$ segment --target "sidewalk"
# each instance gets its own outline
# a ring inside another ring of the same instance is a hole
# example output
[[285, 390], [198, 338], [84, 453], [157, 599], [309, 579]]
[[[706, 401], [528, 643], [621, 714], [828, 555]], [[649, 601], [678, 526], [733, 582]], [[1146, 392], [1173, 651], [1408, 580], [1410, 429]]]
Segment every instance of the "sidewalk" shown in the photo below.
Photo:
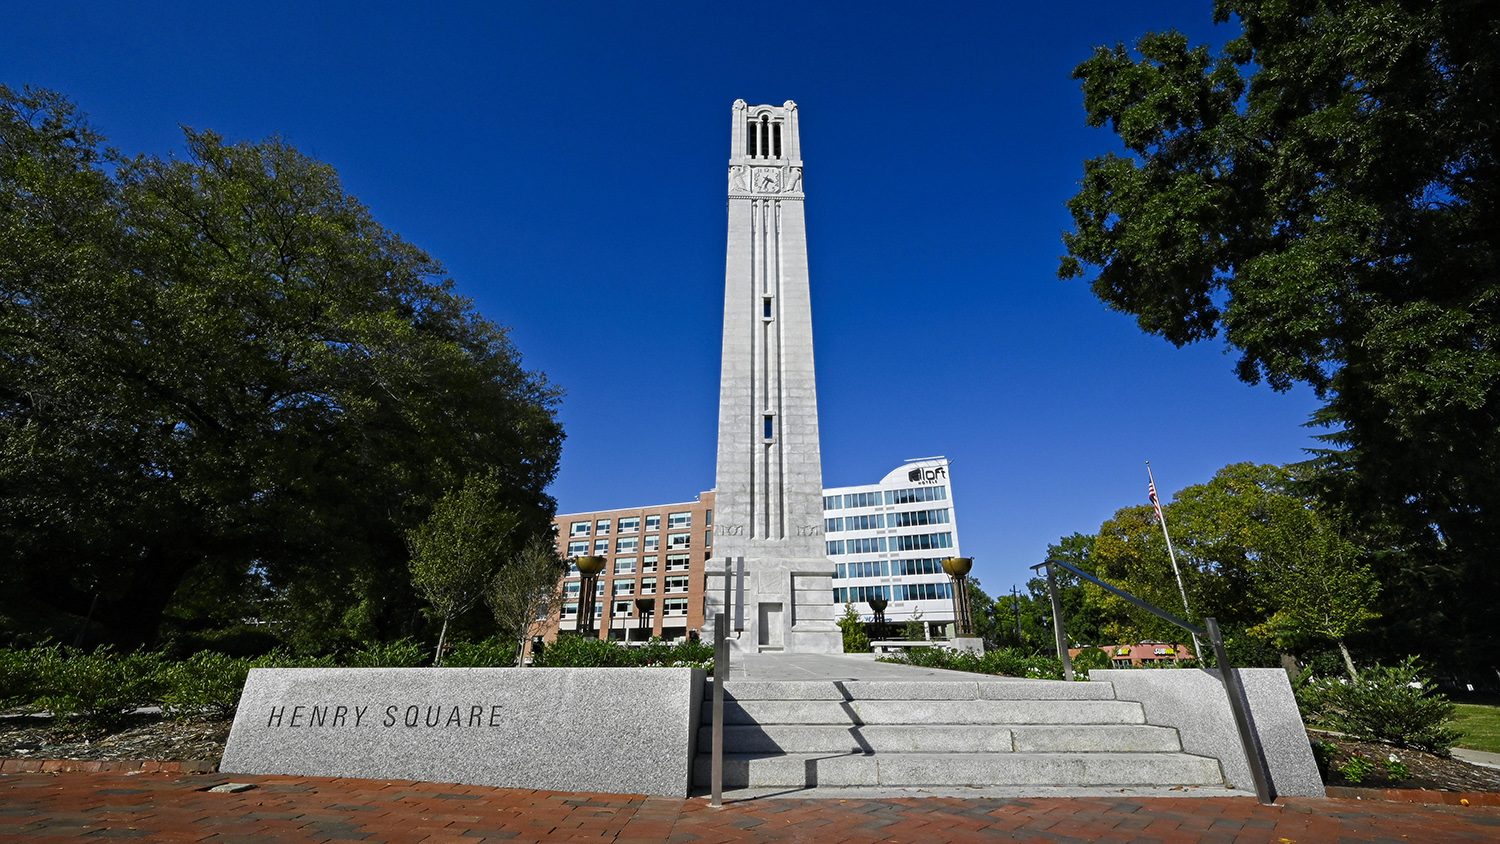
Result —
[[1125, 798], [966, 799], [948, 798], [810, 800], [793, 798], [739, 802], [715, 811], [701, 799], [579, 794], [393, 781], [235, 776], [233, 781], [255, 783], [255, 789], [236, 794], [206, 792], [206, 788], [231, 780], [225, 775], [69, 773], [0, 775], [0, 841], [32, 844], [113, 838], [222, 844], [333, 841], [476, 844], [481, 841], [530, 842], [749, 842], [774, 841], [944, 844], [981, 841], [1193, 843], [1447, 842], [1500, 840], [1500, 808], [1443, 806], [1323, 799], [1288, 799], [1281, 806], [1264, 807], [1247, 798]]

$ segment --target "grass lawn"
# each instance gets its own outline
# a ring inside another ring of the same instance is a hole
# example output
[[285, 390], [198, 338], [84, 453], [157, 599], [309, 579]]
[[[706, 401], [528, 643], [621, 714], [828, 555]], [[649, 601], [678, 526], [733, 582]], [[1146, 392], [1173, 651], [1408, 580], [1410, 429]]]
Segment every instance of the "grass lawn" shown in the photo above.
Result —
[[1457, 743], [1459, 747], [1500, 753], [1500, 706], [1471, 704], [1457, 704], [1454, 726], [1465, 734]]

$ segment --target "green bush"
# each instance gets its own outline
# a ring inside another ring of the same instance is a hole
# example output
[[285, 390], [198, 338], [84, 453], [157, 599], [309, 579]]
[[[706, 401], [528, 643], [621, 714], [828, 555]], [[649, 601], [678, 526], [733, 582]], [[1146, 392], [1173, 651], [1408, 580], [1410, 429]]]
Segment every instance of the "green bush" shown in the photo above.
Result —
[[842, 632], [843, 652], [848, 653], [869, 653], [872, 649], [871, 643], [865, 631], [864, 626], [851, 603], [846, 603], [844, 614], [837, 622]]
[[515, 665], [517, 641], [492, 637], [475, 643], [465, 642], [457, 642], [444, 660], [444, 667], [511, 667]]
[[699, 642], [687, 641], [671, 644], [655, 639], [643, 646], [631, 647], [613, 641], [573, 636], [561, 636], [556, 642], [549, 645], [534, 663], [538, 667], [698, 667], [710, 669], [713, 652], [712, 646]]
[[159, 702], [165, 663], [160, 654], [142, 651], [119, 655], [108, 647], [102, 647], [90, 654], [71, 648], [44, 649], [37, 667], [40, 677], [35, 705], [53, 712], [56, 723], [92, 734], [106, 731], [118, 725], [123, 717], [138, 708]]
[[1103, 650], [1096, 647], [1083, 649], [1072, 661], [1075, 673], [1086, 675], [1090, 671], [1094, 669], [1106, 669], [1112, 667], [1112, 658]]
[[1365, 778], [1376, 770], [1376, 764], [1356, 751], [1338, 767], [1338, 771], [1348, 782], [1358, 784], [1362, 782]]
[[161, 676], [163, 690], [160, 702], [165, 713], [180, 718], [204, 712], [221, 717], [233, 716], [253, 661], [210, 651], [201, 651], [183, 661], [164, 665]]
[[627, 648], [611, 641], [573, 635], [564, 635], [548, 646], [535, 664], [539, 667], [629, 667], [633, 665], [633, 657]]
[[912, 648], [902, 654], [884, 658], [880, 661], [944, 669], [1038, 679], [1063, 679], [1061, 661], [1055, 658], [1011, 648], [991, 650], [982, 655], [937, 648]]
[[1356, 681], [1340, 678], [1313, 679], [1298, 684], [1297, 697], [1305, 718], [1358, 739], [1424, 750], [1444, 756], [1462, 734], [1449, 726], [1455, 709], [1454, 704], [1435, 690], [1429, 680], [1420, 676], [1420, 668], [1414, 656], [1397, 665], [1388, 667], [1376, 666], [1365, 669]]
[[419, 667], [432, 663], [432, 651], [408, 637], [391, 643], [366, 642], [358, 649], [348, 653], [338, 660], [339, 664], [349, 667], [388, 668], [398, 668]]
[[42, 693], [41, 687], [42, 669], [43, 663], [50, 664], [58, 659], [59, 645], [45, 647], [0, 649], [0, 707], [30, 707]]

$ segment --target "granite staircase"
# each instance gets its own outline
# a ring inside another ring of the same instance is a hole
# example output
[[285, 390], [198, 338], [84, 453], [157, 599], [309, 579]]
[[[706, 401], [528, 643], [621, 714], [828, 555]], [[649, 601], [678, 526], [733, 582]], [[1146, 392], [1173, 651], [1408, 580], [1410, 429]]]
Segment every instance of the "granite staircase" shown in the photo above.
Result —
[[[1111, 683], [996, 679], [974, 681], [818, 681], [766, 682], [729, 680], [725, 685], [724, 788], [1007, 787], [1073, 787], [1224, 786], [1224, 776], [1216, 759], [1184, 753], [1176, 729], [1147, 725], [1140, 703], [1116, 699]], [[693, 782], [702, 788], [710, 785], [712, 736], [712, 681], [706, 685]]]

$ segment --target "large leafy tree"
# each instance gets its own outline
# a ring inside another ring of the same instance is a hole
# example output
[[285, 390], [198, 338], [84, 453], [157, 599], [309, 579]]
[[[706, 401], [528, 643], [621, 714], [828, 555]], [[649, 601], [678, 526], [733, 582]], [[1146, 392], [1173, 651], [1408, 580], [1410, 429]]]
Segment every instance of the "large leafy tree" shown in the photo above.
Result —
[[276, 597], [254, 609], [302, 647], [327, 649], [343, 640], [408, 632], [418, 608], [406, 570], [405, 530], [421, 522], [442, 492], [481, 469], [495, 473], [503, 502], [526, 534], [545, 530], [555, 503], [543, 491], [556, 472], [562, 434], [553, 412], [559, 394], [540, 374], [526, 371], [505, 330], [474, 313], [433, 258], [383, 228], [341, 185], [334, 170], [277, 140], [232, 144], [209, 132], [185, 131], [185, 156], [124, 159], [108, 151], [72, 105], [57, 93], [0, 89], [0, 542], [0, 620], [11, 634], [68, 635], [90, 614], [98, 636], [126, 645], [152, 643], [167, 607], [188, 602], [183, 584], [268, 586]]
[[[1182, 489], [1164, 509], [1171, 530], [1191, 609], [1188, 620], [1197, 623], [1212, 615], [1227, 629], [1277, 643], [1291, 653], [1320, 648], [1330, 641], [1338, 646], [1352, 674], [1355, 668], [1345, 640], [1362, 630], [1377, 615], [1371, 608], [1379, 589], [1370, 569], [1360, 562], [1361, 550], [1304, 490], [1299, 480], [1306, 467], [1240, 464], [1224, 467], [1209, 482]], [[1124, 507], [1101, 526], [1085, 565], [1102, 579], [1177, 615], [1182, 602], [1159, 523], [1150, 506]], [[1182, 637], [1182, 631], [1087, 583], [1079, 590], [1094, 609], [1103, 630], [1121, 641]]]
[[1321, 485], [1377, 543], [1401, 552], [1381, 558], [1382, 575], [1404, 599], [1405, 632], [1461, 646], [1433, 656], [1492, 654], [1500, 641], [1500, 618], [1492, 597], [1500, 587], [1500, 569], [1490, 559], [1500, 540], [1500, 192], [1496, 115], [1500, 113], [1500, 6], [1487, 0], [1217, 0], [1214, 19], [1237, 22], [1241, 33], [1217, 53], [1174, 32], [1147, 34], [1134, 47], [1101, 48], [1077, 68], [1090, 125], [1111, 127], [1124, 150], [1087, 161], [1081, 190], [1069, 203], [1075, 223], [1059, 273], [1066, 278], [1092, 273], [1093, 291], [1109, 306], [1135, 316], [1142, 328], [1180, 345], [1219, 335], [1239, 352], [1238, 377], [1282, 390], [1305, 382], [1327, 401], [1317, 421], [1332, 428]]

